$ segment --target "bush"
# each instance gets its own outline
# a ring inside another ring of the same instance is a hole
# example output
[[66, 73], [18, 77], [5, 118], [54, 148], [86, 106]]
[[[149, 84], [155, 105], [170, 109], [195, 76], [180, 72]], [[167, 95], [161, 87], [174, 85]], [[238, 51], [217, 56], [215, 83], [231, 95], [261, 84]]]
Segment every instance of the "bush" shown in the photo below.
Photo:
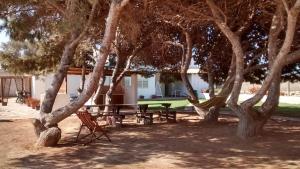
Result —
[[249, 93], [254, 94], [261, 88], [257, 86], [253, 86], [248, 89]]
[[140, 94], [139, 99], [144, 99], [145, 98], [142, 94], [141, 96]]

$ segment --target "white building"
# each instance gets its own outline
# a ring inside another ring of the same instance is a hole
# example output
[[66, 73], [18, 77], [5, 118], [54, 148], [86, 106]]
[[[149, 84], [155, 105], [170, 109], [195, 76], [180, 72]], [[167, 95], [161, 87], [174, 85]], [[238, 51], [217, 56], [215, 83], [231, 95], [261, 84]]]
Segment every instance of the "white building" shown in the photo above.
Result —
[[[137, 104], [137, 74], [133, 74], [125, 77], [122, 81], [118, 90], [113, 94], [112, 99], [113, 103], [124, 104]], [[71, 97], [78, 96], [78, 90], [81, 86], [81, 79], [82, 79], [81, 75], [77, 75], [73, 74], [72, 75], [68, 74], [63, 83], [56, 98], [53, 109], [56, 109], [64, 106], [70, 102]], [[46, 75], [37, 77], [35, 75], [32, 79], [32, 97], [41, 101], [44, 99], [44, 95], [47, 89], [51, 87], [52, 80], [54, 74], [50, 74]], [[102, 94], [103, 92], [101, 101], [104, 101], [105, 93], [108, 88], [110, 80], [110, 76], [107, 76], [103, 89]], [[86, 104], [93, 104], [94, 99], [94, 95]], [[89, 73], [86, 77], [85, 89], [90, 77]], [[103, 104], [103, 102], [99, 104]]]
[[[187, 90], [185, 86], [182, 82], [183, 81], [178, 81], [168, 84], [160, 83], [159, 80], [159, 74], [155, 74], [154, 76], [149, 78], [145, 78], [141, 76], [138, 76], [138, 94], [139, 98], [146, 98], [146, 99], [158, 96], [159, 97], [179, 97], [186, 96], [187, 94]], [[195, 63], [193, 59], [192, 60], [190, 66], [187, 73], [188, 74], [188, 78], [192, 86], [197, 93], [198, 97], [200, 98], [204, 98], [204, 96], [201, 91], [208, 88], [208, 83], [207, 83], [198, 75], [199, 69], [197, 65], [195, 65]]]

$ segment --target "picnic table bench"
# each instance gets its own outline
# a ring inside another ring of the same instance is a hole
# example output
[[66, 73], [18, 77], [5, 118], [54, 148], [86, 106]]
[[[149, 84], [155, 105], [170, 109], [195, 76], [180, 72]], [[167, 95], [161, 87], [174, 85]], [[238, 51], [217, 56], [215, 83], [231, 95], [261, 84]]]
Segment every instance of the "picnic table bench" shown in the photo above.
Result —
[[[163, 121], [166, 120], [169, 124], [169, 122], [172, 123], [176, 122], [176, 111], [170, 108], [171, 104], [172, 103], [156, 103], [152, 104], [140, 104], [139, 106], [141, 110], [139, 111], [141, 112], [145, 112], [150, 113], [151, 111], [151, 116], [152, 115], [151, 119], [153, 122], [153, 114], [156, 113], [158, 114], [158, 117], [159, 121]], [[151, 109], [151, 107], [148, 107], [151, 105], [161, 105], [161, 107], [155, 107], [160, 109], [158, 110], [152, 109], [152, 112]], [[150, 109], [150, 112], [149, 110], [146, 109]]]
[[[157, 113], [158, 115], [158, 119], [161, 121], [167, 120], [165, 121], [170, 122], [176, 122], [176, 111], [175, 111], [170, 108], [171, 104], [169, 103], [161, 103], [157, 104], [111, 104], [107, 105], [103, 104], [99, 105], [85, 105], [85, 106], [88, 110], [94, 107], [98, 107], [98, 113], [94, 116], [101, 117], [113, 117], [116, 122], [121, 125], [123, 124], [123, 120], [126, 116], [131, 115], [135, 115], [137, 123], [141, 123], [145, 125], [149, 125], [153, 124], [153, 115]], [[158, 110], [153, 110], [149, 109], [149, 105], [161, 105], [162, 107]], [[109, 107], [107, 112], [103, 111], [101, 111], [101, 107], [104, 110], [105, 107]]]

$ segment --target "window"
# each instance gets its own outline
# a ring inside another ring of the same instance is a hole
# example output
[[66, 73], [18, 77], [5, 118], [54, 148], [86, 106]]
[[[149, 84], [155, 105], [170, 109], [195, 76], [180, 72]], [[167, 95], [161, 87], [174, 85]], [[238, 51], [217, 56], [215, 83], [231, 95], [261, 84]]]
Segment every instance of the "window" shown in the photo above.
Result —
[[138, 88], [148, 88], [148, 79], [141, 77], [138, 79]]
[[131, 85], [131, 77], [125, 77], [124, 80], [125, 87], [130, 87]]
[[112, 77], [110, 76], [106, 76], [105, 79], [104, 86], [109, 86], [112, 80]]

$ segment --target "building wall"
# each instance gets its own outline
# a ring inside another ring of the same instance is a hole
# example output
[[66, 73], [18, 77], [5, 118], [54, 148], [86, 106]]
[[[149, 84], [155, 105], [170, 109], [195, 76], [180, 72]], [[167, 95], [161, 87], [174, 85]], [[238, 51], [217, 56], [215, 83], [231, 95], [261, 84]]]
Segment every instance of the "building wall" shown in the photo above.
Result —
[[[12, 79], [10, 80], [8, 79], [3, 81], [4, 88], [4, 92], [5, 96], [11, 97], [15, 97], [16, 95], [17, 88], [16, 87], [15, 81]], [[2, 95], [2, 92], [0, 88], [0, 95]]]
[[[189, 73], [188, 78], [194, 90], [196, 90], [197, 94], [200, 98], [204, 98], [204, 96], [201, 91], [208, 88], [208, 83], [207, 83], [200, 78], [197, 74], [190, 74]], [[174, 96], [186, 96], [187, 94], [187, 90], [185, 86], [182, 81], [179, 81], [169, 84], [168, 94]]]
[[[159, 82], [159, 77], [157, 74], [153, 77], [148, 78], [148, 88], [138, 88], [138, 96], [142, 95], [146, 98], [151, 98], [152, 95], [163, 96], [186, 96], [187, 94], [187, 90], [185, 86], [182, 82], [183, 81], [178, 81], [168, 84], [167, 91], [165, 91], [165, 84], [158, 84]], [[190, 82], [193, 87], [197, 92], [198, 96], [201, 98], [205, 97], [204, 96], [201, 92], [203, 89], [207, 89], [208, 88], [208, 84], [199, 77], [198, 74], [189, 74], [188, 77]], [[144, 77], [138, 76], [138, 78], [142, 78]]]
[[202, 94], [202, 90], [207, 89], [208, 89], [209, 86], [207, 82], [206, 82], [202, 79], [201, 78], [198, 74], [193, 74], [189, 75], [191, 76], [191, 84], [194, 89], [194, 91], [195, 89], [197, 93], [199, 98], [203, 98], [205, 96]]
[[[5, 96], [14, 97], [18, 96], [17, 95], [16, 93], [17, 91], [16, 80], [20, 91], [21, 89], [21, 83], [20, 79], [16, 79], [10, 78], [12, 79], [7, 79], [3, 81], [5, 88]], [[24, 77], [24, 82], [23, 80], [24, 86], [24, 90], [28, 92], [30, 91], [29, 89], [30, 83], [29, 83], [30, 77]], [[16, 75], [3, 71], [5, 70], [0, 69], [0, 77], [3, 76], [14, 76]], [[1, 91], [0, 89], [0, 95], [2, 95]]]
[[151, 98], [151, 96], [156, 94], [156, 84], [155, 77], [153, 77], [145, 78], [139, 75], [137, 76], [139, 82], [139, 79], [147, 79], [148, 81], [148, 86], [149, 87], [145, 88], [138, 87], [138, 97], [143, 96], [145, 97], [143, 98]]
[[[68, 95], [73, 95], [77, 96], [78, 94], [78, 90], [81, 86], [81, 75], [68, 75], [67, 78], [67, 91]], [[86, 83], [87, 81], [89, 79], [86, 79]]]
[[46, 76], [38, 76], [40, 77], [34, 76], [32, 79], [32, 97], [36, 99], [40, 99], [41, 96], [44, 92], [45, 94], [46, 88]]
[[138, 75], [135, 74], [131, 75], [131, 77], [124, 77], [128, 79], [126, 80], [130, 80], [130, 83], [129, 84], [125, 84], [125, 80], [123, 77], [123, 82], [122, 82], [124, 85], [125, 90], [124, 95], [124, 104], [137, 104], [138, 93], [137, 92], [137, 76]]

